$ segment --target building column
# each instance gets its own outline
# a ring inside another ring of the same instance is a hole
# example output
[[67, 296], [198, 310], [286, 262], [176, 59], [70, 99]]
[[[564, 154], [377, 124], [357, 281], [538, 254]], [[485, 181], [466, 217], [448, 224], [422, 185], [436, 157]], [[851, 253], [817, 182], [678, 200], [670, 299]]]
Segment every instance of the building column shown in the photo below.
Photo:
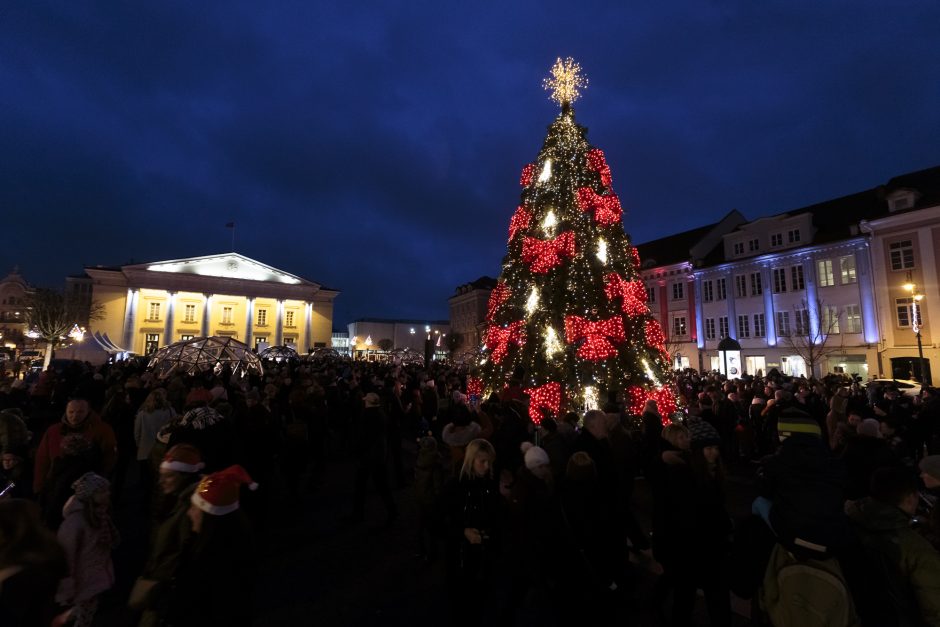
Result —
[[768, 346], [777, 346], [777, 341], [776, 320], [775, 315], [773, 297], [773, 293], [769, 266], [764, 266], [759, 269], [762, 285], [762, 294], [764, 303], [766, 334], [766, 338]]
[[313, 302], [306, 302], [304, 312], [305, 328], [305, 349], [307, 353], [310, 353], [312, 348], [312, 324]]
[[697, 342], [698, 334], [697, 322], [698, 318], [696, 309], [697, 297], [696, 291], [699, 286], [698, 282], [691, 276], [687, 283], [686, 287], [688, 294], [688, 308], [690, 320], [689, 321], [689, 330], [690, 338], [693, 342]]
[[921, 339], [929, 347], [940, 340], [940, 318], [936, 321], [930, 321], [930, 312], [940, 312], [940, 292], [937, 288], [938, 284], [938, 277], [936, 259], [933, 242], [933, 229], [921, 228], [918, 232], [918, 250], [922, 268], [922, 285], [918, 284], [919, 291], [924, 294], [923, 305], [919, 305], [921, 318], [927, 328], [928, 334]]
[[705, 348], [704, 318], [702, 304], [701, 306], [702, 298], [701, 292], [702, 290], [702, 279], [700, 275], [694, 279], [694, 302], [691, 304], [695, 311], [695, 324], [696, 334], [694, 338], [700, 351]]
[[175, 310], [176, 297], [177, 293], [168, 291], [167, 308], [164, 330], [164, 346], [173, 343], [173, 329]]
[[660, 301], [660, 318], [664, 336], [667, 340], [669, 339], [671, 330], [669, 326], [668, 313], [667, 289], [665, 280], [659, 281]]
[[730, 338], [737, 340], [738, 330], [737, 323], [735, 290], [734, 275], [730, 269], [725, 278], [725, 295], [727, 303], [728, 319], [728, 334]]
[[874, 294], [874, 279], [869, 258], [870, 248], [867, 243], [862, 247], [856, 249], [855, 253], [857, 280], [859, 290], [863, 337], [865, 342], [877, 346], [880, 338], [878, 317]]
[[284, 300], [277, 299], [276, 312], [275, 341], [274, 344], [280, 346], [282, 345], [283, 323]]
[[253, 337], [253, 326], [255, 311], [255, 298], [247, 298], [247, 312], [246, 321], [245, 338], [244, 343], [250, 347], [252, 347]]
[[136, 352], [134, 344], [136, 339], [137, 318], [139, 301], [139, 289], [128, 289], [125, 312], [125, 320], [123, 332], [123, 344], [122, 348], [130, 352]]
[[209, 320], [211, 307], [211, 299], [212, 295], [203, 293], [204, 303], [203, 313], [201, 323], [201, 335], [204, 337], [208, 337], [210, 328]]
[[[818, 295], [815, 274], [814, 262], [810, 259], [802, 261], [804, 273], [804, 278], [806, 298], [810, 328], [809, 332], [810, 334], [809, 338], [812, 344], [820, 343], [823, 339], [824, 330], [822, 329], [823, 319], [823, 308], [830, 305], [821, 302]], [[815, 372], [810, 374], [815, 377]]]

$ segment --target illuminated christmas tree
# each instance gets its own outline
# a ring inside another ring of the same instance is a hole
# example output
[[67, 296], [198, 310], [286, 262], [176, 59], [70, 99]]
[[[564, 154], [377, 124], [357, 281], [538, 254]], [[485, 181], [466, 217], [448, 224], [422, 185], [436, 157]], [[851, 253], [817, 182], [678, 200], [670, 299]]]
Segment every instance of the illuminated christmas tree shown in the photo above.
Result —
[[571, 59], [558, 59], [544, 85], [562, 110], [551, 125], [537, 159], [523, 168], [520, 183], [523, 189], [520, 203], [509, 223], [508, 248], [499, 282], [490, 296], [480, 375], [485, 392], [500, 391], [515, 373], [530, 397], [530, 417], [537, 423], [546, 416], [558, 417], [566, 412], [598, 408], [613, 393], [621, 395], [631, 413], [639, 416], [647, 399], [656, 399], [664, 418], [676, 410], [669, 359], [662, 329], [647, 307], [647, 291], [639, 275], [639, 256], [623, 229], [621, 202], [613, 190], [611, 172], [603, 152], [586, 142], [587, 129], [577, 124], [572, 106], [587, 82], [578, 65]]

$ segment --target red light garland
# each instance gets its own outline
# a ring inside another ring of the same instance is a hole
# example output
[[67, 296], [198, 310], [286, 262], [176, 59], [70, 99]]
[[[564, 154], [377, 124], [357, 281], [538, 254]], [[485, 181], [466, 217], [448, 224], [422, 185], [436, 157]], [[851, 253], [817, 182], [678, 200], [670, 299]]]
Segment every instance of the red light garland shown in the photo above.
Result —
[[634, 266], [638, 271], [641, 267], [641, 262], [640, 258], [639, 253], [636, 247], [630, 247], [632, 248], [631, 252]]
[[618, 354], [617, 349], [612, 342], [624, 342], [625, 334], [622, 317], [616, 316], [606, 320], [590, 321], [578, 316], [565, 316], [565, 338], [567, 343], [572, 344], [584, 338], [583, 344], [578, 349], [577, 354], [580, 358], [593, 361], [603, 360]]
[[511, 242], [517, 233], [529, 227], [532, 216], [533, 215], [520, 205], [512, 217], [510, 222], [509, 231], [509, 241]]
[[530, 163], [524, 166], [521, 173], [520, 180], [520, 185], [523, 187], [528, 187], [530, 184], [534, 175], [535, 165]]
[[509, 287], [504, 282], [499, 282], [495, 288], [491, 291], [488, 303], [488, 307], [486, 319], [488, 321], [492, 320], [498, 308], [509, 298], [511, 291]]
[[483, 392], [483, 381], [477, 377], [469, 376], [467, 378], [466, 387], [468, 396], [472, 396], [481, 397]]
[[508, 352], [510, 343], [514, 343], [518, 346], [523, 346], [526, 340], [526, 335], [523, 321], [516, 321], [505, 326], [490, 326], [488, 330], [485, 343], [486, 347], [491, 349], [492, 353], [492, 360], [496, 363], [501, 362]]
[[643, 315], [649, 311], [646, 304], [647, 296], [645, 285], [640, 280], [626, 281], [616, 273], [610, 273], [605, 276], [605, 292], [609, 300], [622, 299], [622, 310], [630, 316]]
[[655, 400], [657, 404], [657, 408], [662, 418], [662, 424], [666, 425], [670, 424], [669, 416], [677, 411], [677, 404], [675, 400], [675, 396], [671, 388], [664, 386], [657, 389], [649, 389], [638, 386], [630, 386], [626, 391], [628, 407], [628, 411], [631, 415], [638, 416], [642, 415], [645, 405], [648, 400]]
[[665, 335], [659, 322], [654, 319], [647, 319], [645, 327], [645, 333], [647, 344], [651, 345], [668, 357], [668, 354], [665, 347]]
[[588, 187], [578, 188], [577, 197], [578, 204], [582, 211], [594, 211], [594, 218], [597, 223], [606, 226], [611, 226], [620, 222], [622, 214], [622, 209], [619, 199], [616, 194], [599, 195]]
[[575, 255], [575, 239], [573, 231], [567, 231], [552, 240], [545, 241], [530, 237], [526, 237], [523, 242], [522, 257], [523, 261], [531, 264], [531, 272], [538, 274], [544, 274], [549, 272], [552, 268], [561, 264], [563, 255], [572, 259]]
[[586, 159], [588, 168], [600, 174], [602, 184], [606, 187], [610, 187], [612, 182], [611, 171], [606, 161], [605, 155], [602, 150], [595, 148], [586, 153]]
[[529, 410], [529, 416], [533, 423], [538, 425], [544, 417], [541, 409], [547, 409], [551, 415], [558, 415], [561, 404], [561, 384], [557, 382], [551, 382], [538, 387], [525, 389], [524, 392], [530, 397]]

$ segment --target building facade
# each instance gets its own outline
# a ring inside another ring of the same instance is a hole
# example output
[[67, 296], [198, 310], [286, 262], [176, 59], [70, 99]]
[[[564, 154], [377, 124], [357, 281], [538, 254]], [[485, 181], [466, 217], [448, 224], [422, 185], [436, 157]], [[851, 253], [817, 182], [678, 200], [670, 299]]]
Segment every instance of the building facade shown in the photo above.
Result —
[[19, 268], [15, 267], [9, 274], [0, 281], [0, 344], [9, 349], [15, 349], [20, 348], [24, 345], [26, 328], [26, 308], [28, 304], [29, 297], [33, 290], [19, 272]]
[[485, 276], [472, 282], [459, 286], [454, 294], [448, 301], [450, 312], [450, 322], [451, 332], [460, 336], [458, 351], [466, 350], [481, 346], [483, 342], [482, 338], [486, 327], [486, 319], [490, 294], [497, 284], [497, 279]]
[[450, 332], [450, 325], [448, 321], [399, 320], [374, 318], [363, 318], [348, 324], [349, 347], [353, 356], [361, 358], [382, 352], [407, 349], [423, 356], [427, 337], [431, 338], [435, 346], [435, 355], [444, 356], [448, 355], [447, 336]]
[[135, 354], [150, 354], [160, 347], [177, 341], [212, 335], [232, 337], [253, 347], [263, 344], [292, 346], [300, 353], [331, 345], [333, 302], [339, 292], [235, 253], [222, 254], [116, 267], [86, 267], [85, 272], [91, 283], [91, 299], [103, 307], [103, 319], [89, 321], [89, 333], [105, 337], [111, 346]]

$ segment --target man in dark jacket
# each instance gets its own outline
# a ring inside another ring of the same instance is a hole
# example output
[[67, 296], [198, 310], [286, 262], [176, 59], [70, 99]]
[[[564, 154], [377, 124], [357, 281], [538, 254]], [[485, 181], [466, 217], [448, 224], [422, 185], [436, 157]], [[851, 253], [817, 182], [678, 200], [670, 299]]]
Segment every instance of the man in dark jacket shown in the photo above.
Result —
[[351, 522], [355, 523], [363, 521], [367, 485], [370, 477], [377, 492], [385, 503], [389, 524], [397, 518], [398, 512], [388, 484], [387, 451], [387, 418], [381, 406], [381, 399], [374, 391], [364, 395], [364, 409], [361, 415], [353, 425], [353, 447], [356, 453], [357, 462], [354, 504]]

